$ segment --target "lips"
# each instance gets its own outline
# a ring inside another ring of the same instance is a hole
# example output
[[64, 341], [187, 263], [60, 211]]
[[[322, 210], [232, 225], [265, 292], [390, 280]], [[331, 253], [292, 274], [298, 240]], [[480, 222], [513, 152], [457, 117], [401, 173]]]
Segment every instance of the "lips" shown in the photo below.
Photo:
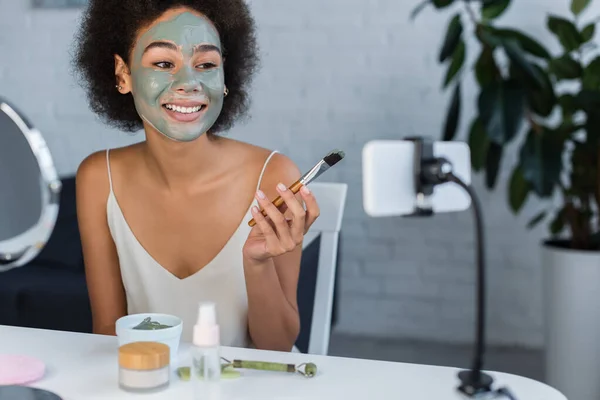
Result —
[[199, 118], [202, 113], [206, 110], [208, 104], [201, 102], [173, 102], [169, 103], [166, 103], [162, 105], [168, 115], [173, 119], [180, 122], [192, 122]]

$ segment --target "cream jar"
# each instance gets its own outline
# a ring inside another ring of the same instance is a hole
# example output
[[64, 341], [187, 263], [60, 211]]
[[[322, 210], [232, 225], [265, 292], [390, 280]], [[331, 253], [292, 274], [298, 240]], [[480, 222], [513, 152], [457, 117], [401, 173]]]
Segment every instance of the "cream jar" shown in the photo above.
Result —
[[119, 347], [119, 354], [118, 358], [119, 366], [119, 386], [124, 390], [138, 392], [154, 391], [166, 388], [170, 382], [170, 348], [165, 344], [154, 342], [132, 342]]

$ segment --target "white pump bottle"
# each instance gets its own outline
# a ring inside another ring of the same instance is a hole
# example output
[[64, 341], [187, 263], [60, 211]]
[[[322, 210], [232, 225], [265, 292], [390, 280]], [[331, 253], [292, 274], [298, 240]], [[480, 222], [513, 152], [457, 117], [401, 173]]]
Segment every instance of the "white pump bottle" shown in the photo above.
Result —
[[210, 382], [219, 381], [221, 377], [220, 346], [220, 333], [219, 326], [216, 319], [216, 307], [214, 303], [210, 302], [202, 302], [199, 307], [198, 318], [193, 333], [193, 341], [192, 358], [193, 356], [192, 375], [193, 379], [197, 381]]

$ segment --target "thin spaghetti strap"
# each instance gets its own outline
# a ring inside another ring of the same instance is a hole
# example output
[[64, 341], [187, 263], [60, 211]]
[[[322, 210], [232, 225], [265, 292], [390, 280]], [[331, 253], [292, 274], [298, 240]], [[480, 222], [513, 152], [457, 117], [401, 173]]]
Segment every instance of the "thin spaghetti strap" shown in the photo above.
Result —
[[261, 185], [262, 178], [266, 169], [267, 165], [274, 154], [278, 153], [277, 149], [271, 152], [271, 153], [266, 159], [259, 177], [258, 182], [256, 189], [257, 191], [260, 187], [260, 183]]
[[109, 149], [107, 149], [106, 152], [107, 167], [109, 183], [110, 191], [112, 192], [113, 190], [111, 173], [109, 155]]

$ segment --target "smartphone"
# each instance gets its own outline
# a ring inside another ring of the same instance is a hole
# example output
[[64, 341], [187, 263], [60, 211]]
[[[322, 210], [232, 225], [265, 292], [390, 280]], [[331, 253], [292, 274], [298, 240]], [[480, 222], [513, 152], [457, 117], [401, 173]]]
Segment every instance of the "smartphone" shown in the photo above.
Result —
[[[464, 189], [452, 182], [440, 184], [434, 187], [433, 193], [425, 199], [418, 198], [415, 187], [414, 167], [415, 159], [415, 142], [411, 140], [373, 140], [365, 144], [362, 153], [363, 195], [363, 207], [365, 212], [372, 217], [409, 216], [415, 214], [418, 203], [425, 200], [433, 213], [457, 212], [467, 210], [471, 204], [470, 197]], [[451, 164], [453, 173], [469, 186], [471, 182], [470, 148], [467, 143], [461, 142], [436, 141], [432, 144], [434, 156], [446, 158]]]

